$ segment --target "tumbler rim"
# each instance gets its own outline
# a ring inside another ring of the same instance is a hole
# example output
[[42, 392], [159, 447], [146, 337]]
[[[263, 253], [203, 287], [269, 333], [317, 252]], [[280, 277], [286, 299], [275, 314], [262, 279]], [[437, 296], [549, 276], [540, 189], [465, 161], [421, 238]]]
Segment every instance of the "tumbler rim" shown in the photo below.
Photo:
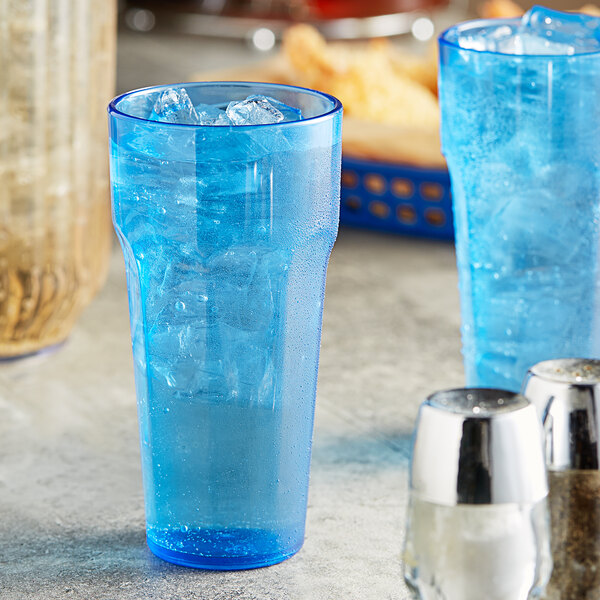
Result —
[[[177, 128], [204, 130], [217, 128], [225, 130], [234, 129], [247, 131], [258, 128], [296, 126], [300, 126], [328, 120], [344, 110], [342, 104], [336, 97], [321, 91], [303, 87], [284, 84], [252, 81], [192, 81], [143, 87], [125, 92], [112, 99], [107, 108], [109, 116], [119, 118], [153, 124], [160, 127]], [[259, 86], [263, 88], [283, 89], [298, 93], [299, 92], [323, 98], [333, 104], [330, 109], [320, 114], [295, 121], [284, 121], [276, 123], [243, 125], [206, 125], [182, 123], [172, 123], [152, 120], [126, 113], [118, 108], [119, 103], [128, 97], [146, 92], [170, 89], [181, 87], [220, 87], [218, 86], [239, 87], [246, 87], [250, 89], [255, 86]]]
[[473, 48], [465, 48], [461, 46], [455, 41], [449, 40], [449, 35], [456, 32], [456, 40], [463, 33], [471, 29], [475, 29], [488, 26], [499, 27], [518, 24], [521, 20], [518, 16], [517, 18], [496, 18], [474, 19], [461, 22], [446, 29], [439, 35], [438, 42], [440, 46], [446, 46], [454, 50], [465, 52], [470, 52], [479, 55], [486, 55], [510, 58], [522, 60], [533, 59], [548, 59], [557, 60], [561, 59], [570, 60], [581, 57], [592, 57], [600, 55], [600, 49], [588, 52], [576, 52], [572, 54], [561, 54], [549, 52], [542, 54], [519, 54], [489, 50], [480, 50]]

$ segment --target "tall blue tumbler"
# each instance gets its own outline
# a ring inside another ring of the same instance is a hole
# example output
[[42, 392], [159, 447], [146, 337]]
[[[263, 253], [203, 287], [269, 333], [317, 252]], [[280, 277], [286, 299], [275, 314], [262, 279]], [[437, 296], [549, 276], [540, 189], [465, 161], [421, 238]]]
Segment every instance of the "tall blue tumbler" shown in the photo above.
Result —
[[448, 29], [440, 38], [440, 102], [442, 118], [441, 139], [451, 176], [461, 303], [463, 349], [467, 386], [500, 388], [518, 392], [529, 367], [543, 360], [568, 357], [600, 358], [600, 19], [534, 7], [520, 19], [497, 19], [466, 22]]
[[113, 220], [125, 257], [140, 432], [148, 543], [155, 555], [176, 564], [209, 569], [246, 569], [278, 563], [297, 552], [303, 544], [326, 267], [338, 229], [342, 107], [335, 98], [310, 90], [279, 85], [247, 83], [196, 83], [183, 85], [194, 105], [222, 106], [258, 93], [301, 110], [302, 120], [261, 125], [221, 126], [157, 122], [148, 118], [165, 86], [134, 91], [115, 98], [109, 107]]

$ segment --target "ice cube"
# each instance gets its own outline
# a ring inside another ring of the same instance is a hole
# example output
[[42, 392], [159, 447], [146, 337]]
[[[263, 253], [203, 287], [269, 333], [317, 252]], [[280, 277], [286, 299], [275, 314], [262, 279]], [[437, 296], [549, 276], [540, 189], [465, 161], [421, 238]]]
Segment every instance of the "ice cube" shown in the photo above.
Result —
[[183, 88], [169, 88], [162, 92], [159, 96], [154, 106], [150, 119], [156, 121], [180, 124], [190, 124], [194, 125], [201, 124], [199, 117], [185, 89]]
[[534, 5], [522, 18], [517, 35], [520, 39], [513, 53], [517, 54], [538, 55], [569, 55], [596, 52], [600, 50], [600, 19], [586, 15], [573, 13], [565, 13]]
[[524, 55], [552, 56], [561, 55], [571, 55], [575, 54], [575, 48], [572, 44], [556, 41], [552, 41], [552, 37], [543, 36], [532, 32], [519, 29], [518, 31], [509, 37], [497, 41], [495, 45], [494, 51], [505, 54]]
[[290, 106], [271, 97], [267, 96], [261, 97], [263, 96], [253, 95], [247, 98], [246, 101], [259, 99], [264, 98], [271, 105], [282, 113], [284, 117], [283, 121], [288, 122], [293, 121], [297, 121], [302, 119], [302, 114], [300, 109]]
[[[535, 6], [526, 12], [521, 21], [520, 30], [535, 35], [537, 40], [529, 40], [530, 47], [526, 49], [526, 54], [575, 54], [597, 52], [600, 48], [600, 18], [574, 13], [566, 13], [549, 9], [539, 6]], [[547, 42], [546, 51], [541, 43], [543, 39]]]
[[281, 111], [273, 105], [267, 97], [254, 95], [240, 101], [233, 101], [228, 104], [226, 111], [227, 115], [231, 120], [234, 125], [256, 125], [277, 123], [283, 121], [285, 117]]
[[167, 386], [184, 395], [195, 395], [204, 387], [206, 375], [205, 366], [210, 362], [207, 355], [208, 349], [204, 335], [205, 330], [199, 329], [190, 324], [182, 324], [166, 325], [157, 321], [149, 331], [148, 340], [148, 359], [151, 377], [164, 382]]
[[217, 106], [213, 105], [205, 104], [199, 104], [194, 106], [194, 108], [198, 117], [199, 124], [204, 125], [214, 125], [222, 117], [226, 117], [225, 112]]
[[118, 104], [117, 109], [125, 114], [149, 120], [156, 102], [155, 95], [151, 93], [143, 94], [132, 93], [125, 96]]
[[278, 300], [282, 295], [286, 280], [287, 262], [281, 253], [257, 246], [243, 246], [239, 245], [215, 254], [211, 257], [208, 268], [212, 276], [218, 284], [215, 290], [215, 303], [220, 319], [232, 327], [248, 331], [259, 331], [266, 334], [273, 323], [273, 318], [279, 309]]
[[461, 48], [484, 52], [482, 51], [500, 52], [499, 45], [503, 43], [506, 44], [515, 37], [515, 25], [504, 25], [480, 28], [464, 32], [458, 39], [458, 43]]
[[214, 121], [213, 125], [222, 126], [228, 126], [233, 124], [231, 120], [228, 115], [224, 111], [220, 111], [218, 118]]
[[276, 369], [277, 353], [274, 347], [275, 343], [269, 340], [265, 340], [263, 336], [237, 330], [223, 324], [221, 328], [221, 340], [224, 345], [223, 368], [229, 391], [232, 398], [251, 404], [272, 404], [275, 394]]
[[570, 55], [595, 52], [600, 51], [600, 18], [580, 14], [560, 12], [534, 5], [519, 21], [505, 21], [498, 25], [490, 25], [466, 31], [459, 36], [458, 43], [462, 48], [479, 51], [486, 51], [517, 55]]
[[159, 384], [171, 389], [180, 396], [193, 396], [200, 393], [214, 393], [226, 389], [222, 371], [222, 350], [220, 346], [218, 327], [211, 309], [211, 283], [198, 265], [180, 262], [166, 267], [161, 280], [161, 271], [157, 272], [146, 287], [153, 291], [148, 295], [145, 312], [148, 324], [147, 350], [150, 374]]

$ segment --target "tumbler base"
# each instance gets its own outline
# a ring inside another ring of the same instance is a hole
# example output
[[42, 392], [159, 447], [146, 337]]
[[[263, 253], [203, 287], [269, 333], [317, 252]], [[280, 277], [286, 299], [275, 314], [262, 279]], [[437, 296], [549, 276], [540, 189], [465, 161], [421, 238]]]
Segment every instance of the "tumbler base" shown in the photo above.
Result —
[[160, 539], [167, 546], [156, 543], [156, 532], [148, 533], [147, 543], [151, 551], [163, 560], [186, 567], [211, 570], [240, 570], [264, 567], [279, 563], [296, 554], [301, 548], [303, 541], [283, 547], [277, 542], [281, 539], [270, 531], [251, 529], [229, 529], [225, 530], [200, 529], [186, 532], [161, 530]]

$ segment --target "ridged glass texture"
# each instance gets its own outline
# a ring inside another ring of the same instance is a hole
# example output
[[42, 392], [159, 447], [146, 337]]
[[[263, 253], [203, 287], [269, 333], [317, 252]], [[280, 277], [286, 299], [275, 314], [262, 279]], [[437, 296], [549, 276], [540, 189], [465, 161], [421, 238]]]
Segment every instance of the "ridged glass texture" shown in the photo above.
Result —
[[148, 116], [162, 88], [137, 91], [117, 98], [110, 106], [111, 160], [114, 224], [123, 248], [127, 272], [144, 479], [148, 544], [154, 553], [167, 560], [189, 566], [213, 569], [252, 568], [276, 563], [295, 553], [303, 544], [314, 406], [326, 268], [338, 226], [341, 147], [341, 108], [334, 98], [296, 88], [255, 84], [187, 84], [186, 89], [194, 103], [217, 104], [259, 93], [301, 108], [306, 120], [281, 124], [233, 127], [176, 125], [142, 120], [134, 115]]
[[106, 126], [104, 108], [113, 93], [115, 69], [116, 3], [110, 0], [1, 0], [0, 5], [0, 357], [11, 357], [31, 353], [64, 340], [81, 312], [105, 280], [111, 239]]

